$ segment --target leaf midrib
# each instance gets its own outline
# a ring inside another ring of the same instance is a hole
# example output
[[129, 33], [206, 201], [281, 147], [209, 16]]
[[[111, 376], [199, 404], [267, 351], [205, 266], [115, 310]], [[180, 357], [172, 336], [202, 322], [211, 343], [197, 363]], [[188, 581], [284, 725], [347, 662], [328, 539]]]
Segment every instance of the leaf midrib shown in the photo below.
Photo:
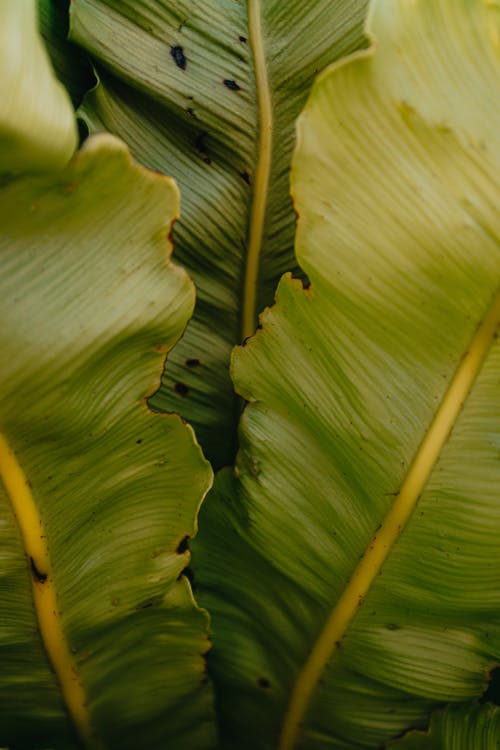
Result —
[[410, 466], [393, 504], [376, 533], [370, 540], [367, 548], [331, 613], [294, 685], [280, 735], [279, 750], [293, 750], [299, 740], [302, 723], [314, 690], [337, 645], [343, 638], [369, 589], [415, 508], [421, 493], [444, 446], [447, 441], [484, 362], [500, 325], [500, 289], [496, 295], [486, 315], [481, 322], [446, 391], [429, 428]]
[[0, 480], [4, 486], [19, 528], [27, 559], [31, 561], [33, 601], [42, 639], [50, 662], [54, 670], [69, 714], [83, 742], [86, 747], [96, 747], [96, 740], [91, 727], [87, 704], [87, 697], [80, 681], [78, 671], [63, 630], [57, 599], [57, 594], [52, 572], [45, 529], [26, 477], [7, 438], [0, 432]]
[[241, 323], [242, 340], [250, 336], [255, 332], [257, 295], [257, 286], [259, 271], [259, 265], [267, 203], [272, 153], [273, 116], [261, 20], [261, 0], [249, 0], [248, 10], [249, 42], [253, 53], [258, 105], [258, 152], [248, 234], [247, 252], [244, 275]]

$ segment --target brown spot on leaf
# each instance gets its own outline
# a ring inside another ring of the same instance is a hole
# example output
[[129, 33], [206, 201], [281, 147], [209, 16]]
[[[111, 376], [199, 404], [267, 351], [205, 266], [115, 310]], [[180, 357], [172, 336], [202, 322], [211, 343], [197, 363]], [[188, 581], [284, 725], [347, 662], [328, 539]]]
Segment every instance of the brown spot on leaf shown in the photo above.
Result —
[[176, 382], [174, 386], [174, 391], [175, 389], [176, 393], [183, 397], [186, 397], [189, 393], [189, 387], [185, 384], [181, 382]]
[[170, 47], [170, 53], [177, 67], [185, 71], [187, 64], [187, 60], [184, 53], [182, 46], [176, 45]]
[[38, 583], [42, 584], [46, 582], [47, 578], [47, 574], [40, 571], [37, 567], [35, 562], [30, 555], [30, 566], [32, 575], [34, 580]]
[[241, 87], [237, 84], [235, 80], [229, 79], [225, 79], [224, 78], [223, 83], [229, 90], [234, 91], [240, 91]]

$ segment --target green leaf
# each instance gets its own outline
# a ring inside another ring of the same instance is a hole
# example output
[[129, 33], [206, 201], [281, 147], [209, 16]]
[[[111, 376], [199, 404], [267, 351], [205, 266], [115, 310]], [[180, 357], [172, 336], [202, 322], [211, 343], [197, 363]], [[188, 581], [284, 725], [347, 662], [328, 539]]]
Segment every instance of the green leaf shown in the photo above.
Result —
[[497, 750], [500, 746], [500, 707], [491, 705], [472, 706], [460, 704], [434, 714], [428, 733], [411, 732], [402, 739], [396, 741], [387, 746], [396, 750], [472, 750]]
[[106, 134], [89, 140], [65, 170], [57, 175], [3, 182], [0, 198], [0, 352], [0, 537], [1, 580], [0, 591], [0, 743], [17, 748], [74, 748], [77, 734], [89, 748], [183, 747], [205, 749], [214, 747], [211, 690], [206, 680], [204, 655], [208, 648], [205, 614], [197, 608], [183, 571], [189, 561], [188, 538], [196, 534], [198, 507], [211, 482], [211, 471], [191, 433], [177, 416], [152, 415], [144, 400], [158, 386], [163, 358], [180, 336], [194, 305], [194, 287], [184, 271], [169, 262], [171, 246], [166, 239], [178, 211], [179, 195], [173, 180], [152, 174], [133, 163], [124, 145]]
[[175, 230], [176, 258], [190, 273], [197, 284], [197, 308], [184, 337], [169, 360], [160, 393], [152, 401], [157, 409], [180, 412], [194, 427], [207, 455], [216, 466], [233, 462], [236, 442], [236, 426], [240, 409], [229, 378], [228, 365], [232, 346], [254, 332], [257, 312], [272, 301], [278, 279], [284, 271], [297, 268], [293, 253], [294, 215], [289, 195], [289, 166], [294, 140], [294, 125], [317, 71], [363, 43], [362, 26], [367, 0], [305, 2], [210, 0], [200, 3], [189, 0], [76, 0], [71, 7], [71, 35], [94, 57], [101, 84], [87, 98], [80, 112], [92, 131], [106, 129], [123, 137], [142, 164], [176, 176], [182, 193], [182, 218]]
[[74, 113], [67, 92], [55, 77], [46, 51], [37, 30], [37, 0], [3, 0], [0, 6], [0, 173], [8, 172], [14, 173], [48, 171], [57, 171], [69, 160], [77, 145], [77, 133]]
[[74, 106], [78, 107], [82, 100], [84, 94], [95, 85], [95, 78], [92, 71], [92, 66], [84, 53], [75, 45], [67, 41], [68, 27], [69, 22], [68, 15], [69, 0], [38, 0], [38, 8], [41, 33], [46, 43], [56, 73], [59, 79], [69, 91]]
[[481, 0], [381, 1], [373, 5], [370, 28], [377, 42], [319, 77], [299, 124], [292, 185], [298, 214], [297, 259], [312, 282], [309, 289], [288, 275], [281, 280], [275, 305], [261, 316], [262, 329], [233, 355], [233, 375], [238, 392], [250, 403], [242, 416], [236, 477], [221, 476], [202, 514], [195, 563], [200, 600], [212, 612], [215, 647], [211, 659], [224, 747], [263, 749], [375, 748], [411, 727], [426, 727], [431, 710], [443, 703], [470, 700], [485, 690], [487, 670], [500, 659], [499, 533], [500, 433], [500, 345], [496, 337], [500, 320], [499, 105], [498, 8]]

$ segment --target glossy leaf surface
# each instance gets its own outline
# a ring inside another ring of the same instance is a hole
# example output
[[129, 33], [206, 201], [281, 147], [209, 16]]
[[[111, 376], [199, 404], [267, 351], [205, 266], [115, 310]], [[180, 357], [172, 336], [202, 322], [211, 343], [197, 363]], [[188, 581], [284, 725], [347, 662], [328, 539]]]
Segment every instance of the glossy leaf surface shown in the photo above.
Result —
[[233, 375], [237, 390], [250, 404], [243, 413], [236, 478], [224, 473], [203, 512], [195, 562], [201, 601], [212, 611], [215, 647], [210, 661], [217, 689], [224, 747], [319, 750], [375, 748], [409, 728], [427, 726], [432, 709], [446, 702], [462, 702], [482, 694], [488, 670], [500, 657], [499, 547], [500, 347], [496, 336], [500, 320], [499, 103], [498, 15], [496, 6], [478, 1], [401, 2], [382, 0], [373, 4], [370, 28], [376, 43], [344, 64], [334, 66], [319, 77], [299, 122], [292, 188], [298, 214], [297, 259], [312, 283], [309, 289], [287, 275], [280, 283], [276, 304], [261, 316], [262, 329], [233, 355]]

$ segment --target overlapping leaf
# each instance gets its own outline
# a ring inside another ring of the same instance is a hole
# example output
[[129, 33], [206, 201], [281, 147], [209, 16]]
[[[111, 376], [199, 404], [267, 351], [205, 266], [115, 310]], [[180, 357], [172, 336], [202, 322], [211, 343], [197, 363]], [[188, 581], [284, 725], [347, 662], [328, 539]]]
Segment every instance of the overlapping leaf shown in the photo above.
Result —
[[61, 174], [4, 182], [0, 192], [0, 352], [0, 475], [0, 578], [0, 744], [15, 747], [77, 747], [76, 734], [91, 748], [184, 747], [213, 748], [212, 697], [205, 674], [206, 618], [194, 603], [189, 585], [181, 574], [190, 559], [186, 540], [196, 532], [196, 513], [212, 476], [189, 428], [178, 417], [152, 414], [145, 401], [158, 385], [164, 355], [180, 336], [194, 305], [194, 288], [184, 271], [170, 264], [167, 236], [178, 210], [178, 192], [172, 180], [155, 175], [132, 163], [125, 146], [111, 136], [93, 138]]
[[176, 257], [189, 271], [197, 284], [197, 308], [186, 333], [169, 360], [162, 388], [152, 403], [162, 410], [179, 412], [194, 426], [208, 457], [218, 466], [233, 462], [239, 407], [227, 372], [231, 347], [254, 331], [256, 312], [271, 301], [281, 273], [296, 267], [293, 255], [294, 216], [289, 195], [289, 163], [294, 140], [294, 123], [318, 70], [363, 43], [361, 29], [367, 0], [306, 2], [210, 0], [206, 2], [158, 0], [77, 0], [72, 3], [72, 38], [89, 50], [96, 61], [101, 83], [86, 101], [81, 113], [92, 130], [107, 129], [121, 136], [143, 164], [176, 176], [182, 192], [182, 219], [176, 227]]
[[38, 10], [40, 30], [46, 44], [57, 75], [70, 94], [74, 106], [78, 108], [84, 95], [95, 83], [91, 65], [84, 52], [67, 40], [69, 20], [68, 14], [69, 0], [38, 0]]
[[0, 172], [20, 173], [34, 171], [56, 171], [68, 161], [76, 147], [77, 135], [73, 109], [66, 90], [56, 79], [46, 51], [38, 34], [36, 0], [4, 0], [0, 6]]
[[459, 704], [436, 714], [433, 718], [428, 732], [411, 732], [404, 738], [393, 743], [389, 747], [395, 750], [472, 750], [497, 750], [500, 743], [500, 710], [499, 706], [485, 705], [479, 706]]
[[344, 65], [334, 66], [318, 78], [299, 126], [292, 184], [298, 213], [297, 259], [312, 282], [309, 290], [288, 275], [280, 282], [276, 304], [261, 317], [262, 329], [233, 358], [233, 375], [238, 392], [250, 402], [243, 415], [236, 478], [224, 473], [202, 516], [202, 534], [196, 558], [200, 600], [212, 611], [215, 644], [212, 661], [224, 747], [263, 749], [375, 748], [410, 727], [425, 727], [434, 706], [474, 698], [485, 689], [488, 671], [500, 658], [499, 538], [500, 350], [496, 335], [500, 320], [499, 117], [498, 9], [480, 0], [401, 2], [382, 0], [373, 4], [371, 24], [376, 43]]

